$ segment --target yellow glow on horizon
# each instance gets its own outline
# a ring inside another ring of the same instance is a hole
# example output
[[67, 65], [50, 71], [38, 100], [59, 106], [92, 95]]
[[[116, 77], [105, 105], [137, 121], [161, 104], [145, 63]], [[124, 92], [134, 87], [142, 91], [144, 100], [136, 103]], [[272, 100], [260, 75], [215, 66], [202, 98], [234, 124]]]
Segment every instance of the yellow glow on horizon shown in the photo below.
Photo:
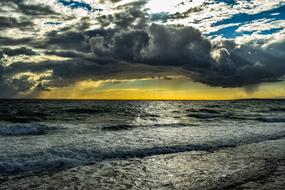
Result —
[[[199, 83], [187, 82], [188, 88], [184, 86], [179, 87], [168, 83], [178, 83], [182, 81], [178, 80], [170, 80], [140, 79], [139, 82], [143, 82], [147, 81], [153, 83], [158, 82], [162, 85], [155, 85], [147, 88], [143, 86], [127, 87], [122, 88], [115, 86], [121, 84], [128, 84], [137, 80], [118, 80], [94, 81], [88, 80], [79, 82], [71, 86], [59, 88], [53, 88], [49, 91], [44, 91], [38, 94], [33, 98], [48, 99], [89, 99], [124, 100], [227, 100], [236, 99], [259, 98], [285, 98], [285, 88], [282, 87], [282, 84], [265, 84], [259, 87], [259, 89], [252, 93], [248, 93], [242, 88], [232, 88], [210, 87]], [[111, 84], [110, 88], [105, 87]]]

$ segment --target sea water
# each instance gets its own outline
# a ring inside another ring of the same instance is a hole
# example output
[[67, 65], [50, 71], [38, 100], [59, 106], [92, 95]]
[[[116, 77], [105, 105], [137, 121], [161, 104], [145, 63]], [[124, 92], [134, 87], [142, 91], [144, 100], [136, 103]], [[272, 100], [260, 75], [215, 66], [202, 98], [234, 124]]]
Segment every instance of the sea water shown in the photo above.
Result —
[[[92, 189], [96, 187], [100, 189], [208, 189], [218, 187], [231, 187], [244, 181], [241, 176], [248, 176], [247, 181], [255, 176], [264, 176], [267, 172], [271, 172], [268, 161], [268, 155], [272, 159], [282, 159], [285, 152], [282, 142], [285, 137], [285, 101], [281, 100], [210, 101], [106, 101], [72, 100], [0, 100], [0, 189], [19, 188], [26, 189], [55, 187], [59, 189], [72, 184]], [[29, 186], [30, 180], [34, 180], [34, 186]], [[275, 147], [274, 152], [270, 153], [271, 145]], [[270, 141], [274, 144], [267, 146]], [[244, 158], [251, 154], [251, 158]]]

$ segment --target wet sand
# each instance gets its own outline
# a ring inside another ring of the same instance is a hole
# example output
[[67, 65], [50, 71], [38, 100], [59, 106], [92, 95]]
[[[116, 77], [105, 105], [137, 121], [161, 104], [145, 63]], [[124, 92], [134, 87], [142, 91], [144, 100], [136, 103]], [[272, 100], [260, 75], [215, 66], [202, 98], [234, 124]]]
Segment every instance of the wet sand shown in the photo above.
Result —
[[279, 139], [277, 140], [271, 140], [213, 151], [196, 151], [151, 156], [143, 158], [135, 158], [123, 160], [107, 160], [86, 166], [81, 166], [61, 171], [43, 174], [39, 174], [11, 176], [0, 176], [0, 189], [101, 189], [198, 189], [269, 189], [285, 189], [285, 139]]

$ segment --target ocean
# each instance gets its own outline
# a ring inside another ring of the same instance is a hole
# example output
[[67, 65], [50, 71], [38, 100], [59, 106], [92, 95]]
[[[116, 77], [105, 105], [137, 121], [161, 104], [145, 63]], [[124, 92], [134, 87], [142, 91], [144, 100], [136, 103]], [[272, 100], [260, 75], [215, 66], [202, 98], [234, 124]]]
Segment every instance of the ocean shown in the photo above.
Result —
[[0, 100], [0, 189], [204, 189], [285, 189], [285, 100], [246, 100], [224, 101], [103, 101], [81, 100]]

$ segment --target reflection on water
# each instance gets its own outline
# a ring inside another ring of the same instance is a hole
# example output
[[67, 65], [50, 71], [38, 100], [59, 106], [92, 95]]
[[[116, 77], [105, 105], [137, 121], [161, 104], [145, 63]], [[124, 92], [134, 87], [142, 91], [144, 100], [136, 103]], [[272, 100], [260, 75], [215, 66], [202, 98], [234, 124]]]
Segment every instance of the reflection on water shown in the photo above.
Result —
[[[285, 134], [285, 101], [143, 101], [50, 101], [12, 100], [10, 101], [0, 101], [0, 176], [25, 175], [30, 172], [39, 174], [45, 171], [57, 171], [56, 177], [60, 179], [67, 175], [67, 180], [75, 173], [81, 178], [88, 176], [99, 184], [107, 186], [127, 184], [126, 178], [131, 178], [130, 183], [133, 187], [148, 186], [157, 189], [177, 189], [189, 187], [194, 189], [200, 187], [215, 187], [224, 180], [229, 181], [233, 179], [235, 175], [240, 178], [255, 175], [258, 170], [260, 174], [268, 173], [267, 165], [271, 166], [267, 159], [261, 159], [265, 155], [257, 155], [255, 149], [262, 151], [271, 144], [264, 143], [270, 140], [275, 143], [273, 149], [266, 148], [272, 160], [283, 156], [284, 152], [280, 145]], [[102, 181], [106, 180], [106, 184], [97, 181], [96, 174]], [[253, 143], [264, 142], [263, 147]], [[110, 182], [110, 174], [114, 181]], [[52, 176], [47, 175], [47, 180]], [[251, 171], [245, 174], [246, 170]], [[117, 171], [118, 175], [113, 176]], [[90, 175], [85, 174], [89, 171]]]
[[133, 118], [132, 124], [142, 126], [159, 125], [163, 125], [176, 124], [183, 123], [183, 118], [175, 114], [175, 111], [180, 110], [181, 105], [177, 104], [177, 102], [173, 102], [173, 104], [169, 104], [169, 102], [163, 101], [148, 101], [146, 102], [139, 102], [139, 104], [137, 108], [139, 113], [138, 115], [135, 115], [134, 120]]

